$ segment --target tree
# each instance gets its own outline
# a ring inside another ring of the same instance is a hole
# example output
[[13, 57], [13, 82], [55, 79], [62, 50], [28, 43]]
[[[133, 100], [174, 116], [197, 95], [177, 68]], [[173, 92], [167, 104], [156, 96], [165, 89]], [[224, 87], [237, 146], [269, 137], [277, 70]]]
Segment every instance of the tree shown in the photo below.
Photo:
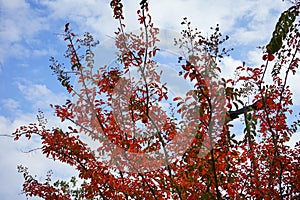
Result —
[[[25, 179], [23, 189], [27, 196], [38, 196], [47, 199], [227, 199], [295, 199], [300, 197], [300, 142], [293, 149], [285, 144], [296, 133], [300, 120], [288, 124], [287, 117], [292, 111], [292, 92], [287, 85], [287, 78], [296, 73], [299, 61], [299, 22], [295, 20], [299, 13], [299, 2], [295, 2], [287, 11], [283, 12], [276, 26], [269, 44], [261, 48], [264, 65], [252, 68], [245, 63], [235, 69], [238, 75], [235, 79], [220, 79], [220, 69], [217, 64], [230, 52], [221, 46], [230, 37], [221, 35], [218, 24], [214, 29], [211, 37], [205, 38], [185, 17], [182, 23], [184, 27], [180, 38], [175, 39], [175, 45], [185, 53], [177, 58], [182, 70], [177, 73], [193, 86], [182, 96], [172, 97], [167, 84], [162, 81], [156, 58], [161, 50], [157, 45], [159, 41], [159, 31], [152, 22], [147, 1], [142, 0], [137, 14], [141, 28], [139, 33], [125, 32], [123, 6], [121, 0], [111, 0], [111, 5], [115, 18], [120, 24], [115, 36], [115, 45], [118, 49], [117, 62], [95, 68], [93, 48], [99, 44], [90, 33], [85, 33], [82, 39], [72, 32], [69, 22], [65, 26], [64, 38], [67, 43], [66, 57], [70, 62], [70, 70], [64, 68], [53, 57], [51, 68], [63, 86], [74, 98], [63, 105], [51, 105], [55, 110], [56, 115], [63, 121], [67, 120], [75, 124], [66, 130], [56, 128], [48, 129], [41, 112], [38, 116], [38, 123], [20, 127], [13, 134], [16, 140], [23, 136], [30, 139], [32, 135], [40, 136], [42, 143], [41, 151], [46, 157], [60, 161], [76, 167], [79, 173], [79, 178], [73, 177], [69, 182], [59, 180], [53, 183], [49, 175], [44, 183], [37, 181], [28, 171], [27, 167], [19, 166], [19, 172], [23, 173]], [[232, 121], [244, 114], [244, 124], [243, 139], [238, 141], [232, 131]], [[99, 143], [95, 151], [82, 140], [82, 135], [86, 135]], [[253, 98], [251, 105], [244, 104], [244, 96]], [[272, 76], [272, 84], [265, 81], [268, 75]], [[271, 73], [267, 74], [267, 68], [272, 68]], [[165, 107], [166, 102], [171, 103], [169, 108]], [[77, 82], [79, 89], [74, 86], [73, 82]], [[82, 180], [78, 188], [78, 179]]]

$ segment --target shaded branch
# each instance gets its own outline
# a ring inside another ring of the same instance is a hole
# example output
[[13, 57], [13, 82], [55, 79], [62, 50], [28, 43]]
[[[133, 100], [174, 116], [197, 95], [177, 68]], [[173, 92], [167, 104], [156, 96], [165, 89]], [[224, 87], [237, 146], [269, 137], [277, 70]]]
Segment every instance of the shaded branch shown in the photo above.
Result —
[[13, 138], [14, 136], [7, 134], [0, 134], [0, 138], [1, 136], [4, 137], [8, 137]]
[[228, 117], [227, 121], [231, 121], [239, 117], [239, 115], [240, 115], [252, 110], [258, 110], [258, 103], [262, 100], [257, 100], [256, 102], [251, 105], [247, 106], [244, 106], [243, 108], [233, 111], [228, 111], [227, 114], [228, 112]]

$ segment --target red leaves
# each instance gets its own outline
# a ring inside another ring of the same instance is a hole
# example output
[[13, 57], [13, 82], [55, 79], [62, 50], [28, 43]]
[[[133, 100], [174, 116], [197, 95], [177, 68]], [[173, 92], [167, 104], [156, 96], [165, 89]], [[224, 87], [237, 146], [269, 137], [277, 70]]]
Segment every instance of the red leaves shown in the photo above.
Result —
[[144, 16], [139, 16], [138, 20], [140, 21], [140, 25], [141, 24], [145, 23], [146, 17]]
[[72, 88], [70, 85], [68, 88], [67, 86], [67, 90], [70, 94], [71, 93], [73, 89]]
[[244, 82], [248, 82], [252, 81], [256, 83], [257, 85], [261, 81], [261, 77], [263, 73], [263, 68], [253, 67], [247, 67], [245, 62], [243, 62], [243, 65], [236, 68], [236, 72], [240, 74], [239, 75], [236, 81], [235, 80], [235, 84], [241, 81]]
[[72, 110], [72, 108], [73, 104], [69, 101], [71, 100], [67, 100], [67, 101], [66, 105], [58, 106], [60, 105], [54, 105], [56, 106], [50, 105], [50, 106], [55, 108], [55, 112], [57, 116], [57, 117], [61, 118], [61, 120], [62, 122], [66, 120], [67, 119], [72, 119], [74, 116]]
[[20, 126], [20, 128], [16, 129], [14, 133], [11, 134], [14, 136], [14, 140], [19, 140], [20, 137], [24, 135], [28, 140], [35, 134], [40, 135], [42, 131], [40, 130], [39, 129], [37, 125], [32, 123], [27, 126]]
[[65, 200], [71, 199], [70, 194], [68, 194], [64, 191], [63, 190], [59, 190], [48, 184], [50, 183], [40, 183], [36, 181], [27, 182], [27, 180], [23, 185], [23, 190], [26, 194], [26, 196], [31, 196], [29, 197], [35, 196], [40, 197], [44, 199], [48, 199]]
[[[75, 74], [81, 89], [76, 92], [70, 84], [70, 77], [65, 75], [70, 72], [59, 69], [59, 64], [52, 67], [59, 74], [58, 78], [70, 93], [78, 99], [73, 103], [68, 99], [64, 105], [51, 106], [61, 121], [69, 120], [78, 126], [66, 126], [66, 130], [55, 128], [48, 130], [33, 124], [22, 126], [13, 133], [15, 141], [24, 136], [31, 140], [33, 135], [40, 136], [42, 143], [42, 153], [48, 157], [74, 166], [85, 183], [80, 186], [80, 199], [246, 199], [250, 198], [261, 199], [279, 199], [299, 193], [299, 159], [300, 145], [292, 149], [285, 144], [297, 130], [298, 122], [291, 129], [288, 125], [288, 112], [292, 112], [292, 93], [280, 76], [280, 69], [287, 69], [286, 78], [290, 71], [295, 74], [298, 66], [299, 58], [293, 59], [292, 55], [284, 55], [276, 64], [280, 65], [272, 74], [272, 81], [269, 85], [264, 84], [266, 66], [257, 67], [249, 66], [244, 62], [236, 70], [236, 78], [218, 82], [213, 80], [220, 71], [216, 61], [219, 52], [218, 45], [223, 43], [218, 36], [219, 26], [214, 35], [207, 39], [191, 28], [190, 22], [184, 21], [188, 28], [182, 32], [184, 37], [176, 43], [187, 55], [186, 63], [182, 65], [182, 74], [191, 87], [178, 97], [174, 97], [169, 108], [166, 107], [170, 92], [166, 84], [161, 82], [161, 74], [157, 72], [154, 58], [159, 49], [156, 45], [159, 30], [153, 26], [152, 19], [148, 11], [148, 1], [142, 0], [140, 4], [141, 8], [137, 13], [142, 32], [138, 34], [124, 32], [125, 25], [120, 21], [115, 43], [120, 53], [118, 59], [120, 66], [103, 66], [95, 70], [93, 47], [98, 44], [90, 34], [86, 33], [84, 39], [75, 39], [76, 35], [70, 31], [69, 23], [65, 24], [65, 39], [68, 43], [66, 55], [71, 65], [71, 74]], [[39, 196], [46, 199], [70, 199], [73, 193], [69, 189], [55, 188], [50, 182], [40, 183], [22, 170], [25, 175], [24, 192], [29, 196]], [[242, 122], [232, 130], [233, 125], [226, 122], [220, 125], [220, 130], [215, 130], [214, 121], [225, 118], [229, 111], [224, 113], [216, 113], [214, 108], [220, 108], [241, 110]], [[110, 4], [113, 10], [114, 19], [123, 20], [123, 5], [120, 0], [112, 0]], [[95, 150], [80, 139], [82, 133], [93, 139], [98, 146]], [[266, 61], [274, 61], [275, 55], [266, 54], [261, 58]], [[215, 97], [216, 92], [224, 92], [226, 101]], [[78, 55], [78, 49], [85, 51], [84, 55]], [[246, 101], [257, 102], [249, 107]], [[82, 59], [87, 62], [86, 66], [81, 64]]]
[[110, 3], [111, 8], [113, 9], [114, 17], [116, 19], [124, 19], [123, 14], [123, 10], [122, 12], [123, 7], [123, 3], [122, 5], [121, 0], [112, 0]]
[[272, 54], [267, 54], [263, 55], [262, 59], [264, 60], [273, 61], [275, 58], [276, 57]]

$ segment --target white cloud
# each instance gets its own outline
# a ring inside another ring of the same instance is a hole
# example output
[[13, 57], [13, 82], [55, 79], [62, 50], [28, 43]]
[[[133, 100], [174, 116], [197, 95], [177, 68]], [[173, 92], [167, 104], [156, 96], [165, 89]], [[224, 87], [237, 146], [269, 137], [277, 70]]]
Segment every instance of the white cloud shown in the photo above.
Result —
[[287, 8], [287, 4], [279, 1], [266, 0], [263, 4], [258, 1], [252, 1], [247, 8], [246, 6], [249, 1], [240, 1], [240, 3], [245, 5], [237, 5], [239, 6], [231, 5], [236, 9], [234, 10], [240, 10], [240, 6], [245, 8], [238, 12], [238, 14], [235, 19], [240, 21], [236, 24], [230, 32], [232, 32], [232, 38], [240, 44], [244, 45], [254, 43], [258, 45], [264, 45], [262, 43], [266, 42], [271, 35], [277, 21], [280, 13]]
[[[27, 139], [23, 138], [18, 141], [13, 141], [13, 138], [6, 137], [4, 136], [0, 136], [0, 144], [1, 148], [0, 155], [1, 170], [6, 173], [0, 173], [0, 193], [1, 199], [6, 200], [13, 199], [20, 200], [25, 199], [25, 195], [21, 194], [22, 185], [24, 181], [22, 174], [17, 173], [17, 166], [21, 165], [29, 167], [29, 172], [33, 175], [37, 175], [36, 179], [43, 181], [48, 170], [53, 170], [53, 180], [60, 179], [70, 179], [70, 177], [77, 174], [74, 168], [62, 163], [58, 162], [53, 162], [52, 160], [45, 158], [45, 156], [41, 154], [40, 150], [37, 150], [30, 153], [24, 153], [27, 151], [37, 148], [41, 146], [40, 140], [37, 138], [32, 138], [29, 142]], [[18, 118], [14, 120], [10, 120], [0, 115], [0, 135], [7, 134], [11, 134], [14, 130], [22, 125], [30, 124], [28, 123], [36, 122], [36, 118], [35, 114], [23, 114], [18, 116]], [[52, 123], [57, 123], [61, 124], [57, 118], [56, 119], [52, 117], [51, 119]], [[51, 117], [51, 113], [46, 113], [46, 117]], [[33, 199], [39, 199], [38, 197]], [[59, 175], [60, 177], [56, 176]]]
[[31, 7], [29, 3], [24, 0], [15, 0], [9, 1], [1, 0], [1, 5], [2, 11], [1, 15], [3, 15], [4, 19], [2, 19], [2, 24], [0, 34], [1, 38], [9, 42], [16, 42], [27, 38], [25, 37], [32, 36], [40, 31], [49, 28], [43, 17], [39, 16], [38, 12]]
[[78, 0], [72, 0], [74, 1], [66, 0], [55, 0], [51, 1], [42, 1], [41, 4], [45, 6], [49, 9], [51, 14], [48, 17], [55, 20], [64, 20], [66, 23], [71, 21], [76, 23], [76, 25], [71, 24], [71, 28], [73, 28], [82, 32], [88, 31], [94, 33], [97, 38], [102, 37], [106, 34], [112, 34], [116, 29], [117, 21], [112, 18], [112, 12], [108, 1], [96, 0], [84, 0], [86, 1]]
[[286, 145], [291, 146], [289, 147], [294, 147], [298, 141], [299, 144], [300, 138], [300, 132], [295, 132], [297, 133], [294, 133], [292, 137], [291, 136], [289, 143], [288, 141]]
[[0, 0], [1, 14], [0, 41], [1, 48], [0, 53], [0, 62], [4, 62], [8, 57], [23, 57], [28, 55], [28, 50], [25, 44], [29, 44], [32, 43], [32, 39], [42, 30], [46, 30], [48, 28], [48, 24], [44, 17], [41, 16], [39, 12], [31, 7], [29, 3], [24, 0], [12, 0], [10, 1]]
[[45, 49], [39, 50], [41, 49], [35, 49], [37, 50], [33, 50], [32, 54], [34, 55], [32, 56], [44, 56], [49, 55], [49, 51]]
[[16, 101], [15, 99], [9, 98], [7, 99], [5, 99], [1, 100], [1, 105], [2, 107], [10, 112], [19, 112], [20, 110], [19, 111], [20, 106], [20, 102]]
[[242, 61], [240, 60], [236, 60], [230, 56], [228, 57], [224, 57], [221, 64], [222, 73], [222, 77], [226, 78], [226, 79], [230, 78], [234, 78], [234, 74], [235, 70], [237, 67], [242, 65]]
[[17, 86], [20, 91], [24, 96], [25, 99], [28, 100], [35, 110], [40, 109], [49, 109], [49, 105], [51, 104], [55, 105], [56, 104], [60, 104], [64, 103], [67, 97], [65, 93], [61, 93], [57, 94], [53, 93], [46, 85], [42, 84], [35, 84], [29, 81], [25, 81], [19, 82], [18, 81]]
[[247, 55], [247, 59], [249, 63], [247, 63], [247, 65], [256, 66], [254, 67], [259, 67], [263, 64], [265, 64], [262, 59], [263, 54], [262, 50], [257, 48], [258, 49], [250, 50]]
[[98, 16], [101, 10], [101, 6], [105, 5], [109, 5], [109, 3], [108, 2], [104, 3], [104, 1], [94, 0], [85, 0], [87, 1], [75, 0], [72, 1], [68, 0], [54, 0], [52, 1], [42, 1], [41, 4], [48, 7], [52, 12], [51, 17], [54, 18], [62, 18], [69, 17], [75, 19], [78, 17], [89, 17], [89, 16], [93, 17]]
[[295, 75], [291, 75], [293, 74], [291, 72], [290, 75], [288, 78], [287, 85], [291, 86], [290, 87], [290, 89], [293, 93], [293, 101], [295, 105], [299, 105], [300, 103], [300, 91], [299, 82], [300, 78], [299, 69]]
[[[3, 62], [8, 55], [18, 57], [26, 55], [31, 55], [21, 42], [31, 43], [40, 31], [48, 29], [55, 21], [60, 20], [76, 22], [75, 29], [82, 32], [89, 31], [95, 34], [96, 38], [101, 39], [106, 35], [112, 36], [118, 25], [118, 21], [112, 18], [113, 13], [109, 5], [109, 1], [97, 0], [88, 0], [84, 1], [78, 0], [71, 1], [67, 0], [37, 1], [34, 2], [43, 6], [35, 7], [24, 0], [14, 0], [10, 1], [0, 0], [2, 11], [2, 28], [0, 28], [0, 43], [3, 48], [0, 53], [0, 61]], [[154, 3], [150, 2], [150, 11], [156, 26], [167, 29], [173, 29], [178, 32], [182, 29], [180, 23], [183, 17], [189, 17], [194, 26], [203, 30], [204, 35], [209, 31], [209, 27], [219, 23], [223, 32], [227, 33], [231, 33], [233, 40], [237, 41], [242, 44], [247, 44], [266, 40], [270, 35], [278, 16], [273, 13], [278, 14], [288, 6], [280, 1], [266, 0], [263, 5], [260, 1], [252, 1], [246, 0], [236, 1], [230, 0], [226, 1], [218, 0], [214, 1], [194, 0], [185, 1], [181, 0], [173, 1], [162, 0]], [[130, 31], [138, 28], [136, 11], [140, 5], [135, 1], [124, 1], [124, 10], [126, 30]], [[238, 22], [245, 18], [249, 21], [245, 25]], [[43, 56], [46, 52], [40, 52]]]

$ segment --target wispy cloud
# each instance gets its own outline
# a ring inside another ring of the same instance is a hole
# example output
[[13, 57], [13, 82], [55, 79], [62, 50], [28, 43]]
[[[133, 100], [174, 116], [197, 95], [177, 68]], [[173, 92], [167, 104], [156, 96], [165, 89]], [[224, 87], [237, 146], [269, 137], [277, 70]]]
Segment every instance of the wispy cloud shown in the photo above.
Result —
[[6, 99], [1, 100], [1, 105], [2, 103], [3, 108], [10, 112], [14, 112], [15, 113], [21, 111], [19, 110], [20, 106], [20, 102], [14, 99], [10, 98]]
[[[53, 160], [45, 158], [44, 154], [41, 154], [40, 150], [36, 150], [28, 153], [28, 151], [41, 147], [40, 139], [34, 138], [29, 141], [25, 138], [15, 141], [11, 138], [0, 136], [0, 144], [1, 148], [0, 155], [0, 160], [2, 171], [0, 174], [0, 193], [1, 199], [6, 200], [12, 199], [21, 200], [26, 199], [25, 195], [21, 191], [24, 180], [22, 174], [17, 173], [17, 166], [22, 165], [29, 168], [30, 174], [35, 175], [38, 180], [42, 181], [46, 178], [45, 176], [48, 170], [52, 170], [54, 174], [53, 175], [53, 180], [61, 179], [62, 180], [66, 179], [67, 180], [77, 173], [74, 168], [62, 163], [58, 162], [54, 162]], [[29, 114], [20, 114], [17, 119], [11, 120], [0, 115], [0, 134], [9, 134], [15, 131], [15, 129], [23, 125], [31, 123], [36, 122], [36, 118], [35, 114]], [[58, 119], [53, 118], [50, 113], [46, 113], [46, 116], [51, 118], [52, 124], [54, 123], [61, 124]]]
[[[41, 31], [47, 30], [51, 27], [57, 27], [53, 23], [59, 21], [72, 21], [78, 26], [78, 30], [90, 31], [95, 34], [98, 39], [105, 38], [105, 35], [111, 35], [116, 29], [118, 22], [112, 18], [112, 12], [108, 1], [96, 0], [88, 0], [84, 1], [78, 0], [71, 1], [67, 0], [37, 1], [39, 7], [29, 1], [21, 0], [8, 1], [0, 0], [2, 18], [0, 32], [0, 43], [2, 47], [0, 58], [1, 63], [7, 56], [14, 56], [18, 57], [30, 54], [28, 46], [33, 42]], [[248, 44], [254, 42], [263, 41], [267, 39], [276, 19], [273, 15], [278, 15], [287, 5], [279, 1], [267, 0], [262, 4], [261, 2], [244, 0], [238, 1], [229, 0], [227, 1], [218, 0], [214, 1], [202, 1], [194, 0], [186, 1], [182, 0], [172, 1], [162, 0], [158, 2], [150, 2], [150, 11], [153, 15], [155, 24], [160, 28], [173, 29], [177, 31], [181, 30], [180, 23], [183, 17], [188, 17], [193, 22], [194, 26], [199, 28], [204, 31], [204, 34], [209, 31], [209, 27], [219, 23], [223, 32], [230, 33], [235, 41], [241, 44]], [[126, 30], [130, 31], [139, 28], [136, 22], [137, 16], [136, 11], [139, 5], [134, 1], [126, 1], [124, 4], [125, 23], [127, 24]], [[43, 56], [46, 50], [40, 50]]]
[[57, 94], [53, 92], [44, 84], [36, 84], [32, 82], [27, 80], [22, 80], [24, 81], [17, 82], [17, 87], [24, 97], [28, 102], [35, 110], [40, 109], [49, 109], [49, 105], [52, 104], [60, 104], [64, 103], [67, 96], [65, 93], [61, 93]]
[[1, 48], [0, 49], [0, 62], [2, 62], [9, 57], [18, 57], [28, 55], [27, 50], [35, 36], [42, 30], [47, 30], [49, 26], [46, 19], [39, 11], [32, 7], [27, 1], [23, 0], [16, 0], [10, 1], [0, 0], [1, 14], [0, 41]]
[[71, 1], [67, 0], [55, 0], [51, 1], [43, 1], [40, 3], [49, 9], [50, 13], [48, 17], [55, 20], [64, 20], [66, 23], [71, 21], [76, 24], [77, 27], [76, 30], [82, 30], [91, 32], [97, 36], [99, 40], [106, 34], [111, 34], [117, 27], [116, 25], [118, 24], [112, 17], [113, 14], [109, 5], [109, 1], [95, 0], [84, 0], [86, 1], [79, 0], [75, 0]]

